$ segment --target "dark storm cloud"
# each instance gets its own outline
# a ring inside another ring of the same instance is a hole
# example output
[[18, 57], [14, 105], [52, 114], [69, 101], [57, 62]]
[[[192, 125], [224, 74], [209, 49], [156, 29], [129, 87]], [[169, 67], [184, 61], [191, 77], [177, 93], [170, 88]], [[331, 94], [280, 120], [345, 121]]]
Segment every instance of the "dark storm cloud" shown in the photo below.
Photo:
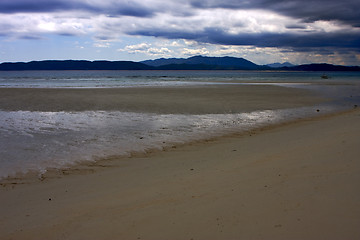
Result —
[[[159, 37], [167, 39], [186, 39], [201, 43], [242, 46], [269, 47], [301, 52], [341, 51], [360, 52], [360, 28], [359, 0], [209, 0], [186, 0], [182, 1], [168, 0], [96, 0], [91, 1], [83, 0], [0, 0], [0, 37], [34, 39], [42, 37], [48, 33], [64, 36], [91, 35], [92, 39], [105, 42], [117, 39], [124, 33], [129, 35]], [[255, 10], [245, 12], [235, 10]], [[133, 16], [131, 18], [121, 16]], [[268, 14], [273, 12], [278, 14]]]
[[309, 34], [271, 33], [251, 33], [229, 34], [218, 28], [207, 28], [202, 31], [192, 32], [191, 31], [183, 32], [162, 29], [140, 30], [127, 33], [131, 35], [137, 35], [161, 37], [171, 39], [177, 39], [181, 38], [206, 43], [226, 45], [249, 45], [259, 47], [281, 47], [297, 49], [302, 49], [302, 51], [312, 51], [313, 48], [322, 48], [326, 47], [335, 48], [347, 48], [360, 50], [360, 35], [355, 33], [342, 33], [338, 32], [334, 33], [313, 33]]
[[9, 14], [14, 13], [25, 13], [52, 12], [77, 9], [95, 10], [91, 6], [80, 2], [71, 1], [55, 0], [50, 1], [48, 0], [0, 0], [0, 12]]
[[75, 11], [82, 11], [89, 12], [97, 14], [104, 14], [117, 16], [120, 15], [126, 16], [145, 17], [150, 17], [154, 14], [153, 10], [143, 6], [135, 2], [127, 1], [123, 2], [119, 2], [116, 4], [103, 5], [97, 4], [98, 5], [87, 3], [86, 1], [66, 0], [0, 0], [0, 13], [10, 14], [15, 13], [50, 13], [54, 12]]
[[360, 49], [360, 37], [358, 34], [344, 33], [313, 33], [304, 35], [300, 34], [295, 34], [285, 33], [281, 34], [275, 33], [246, 34], [232, 35], [225, 33], [220, 30], [215, 30], [210, 29], [206, 31], [209, 37], [209, 42], [214, 43], [230, 45], [253, 45], [259, 47], [281, 47], [300, 48], [304, 49], [309, 48], [322, 48], [326, 47], [343, 48], [356, 48]]
[[39, 40], [43, 38], [41, 36], [33, 35], [21, 35], [20, 34], [19, 39], [30, 40]]
[[107, 11], [111, 14], [118, 15], [130, 16], [141, 17], [150, 17], [154, 14], [152, 10], [150, 9], [145, 8], [139, 5], [133, 4], [130, 3], [130, 4], [122, 6], [123, 7], [118, 7], [114, 9], [110, 9]]
[[286, 28], [289, 29], [306, 29], [306, 26], [305, 26], [298, 24], [294, 24], [290, 25], [286, 25]]
[[198, 8], [217, 8], [240, 9], [255, 9], [270, 10], [284, 15], [303, 20], [305, 22], [313, 22], [319, 20], [332, 21], [330, 20], [339, 21], [356, 27], [360, 27], [360, 16], [359, 12], [360, 4], [360, 0], [345, 0], [341, 1], [337, 0], [250, 0], [252, 1], [244, 0], [191, 0], [192, 6]]

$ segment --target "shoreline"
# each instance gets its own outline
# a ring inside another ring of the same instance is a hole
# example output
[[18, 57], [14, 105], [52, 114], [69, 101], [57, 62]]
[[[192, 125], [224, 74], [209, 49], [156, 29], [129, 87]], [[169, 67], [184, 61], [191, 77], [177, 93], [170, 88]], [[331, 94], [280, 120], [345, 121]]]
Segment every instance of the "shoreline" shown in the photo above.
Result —
[[275, 129], [313, 121], [320, 121], [326, 119], [343, 115], [350, 114], [353, 112], [360, 111], [357, 107], [350, 109], [325, 113], [306, 117], [302, 117], [258, 127], [233, 133], [229, 133], [219, 136], [214, 136], [209, 138], [180, 143], [159, 148], [151, 148], [144, 151], [134, 151], [124, 155], [110, 155], [106, 157], [98, 158], [96, 160], [86, 161], [79, 161], [79, 162], [58, 168], [47, 168], [45, 172], [40, 172], [31, 170], [25, 173], [18, 173], [4, 178], [0, 178], [0, 188], [13, 188], [18, 185], [41, 182], [45, 180], [50, 180], [56, 178], [61, 178], [73, 174], [77, 175], [90, 174], [103, 169], [114, 166], [117, 166], [116, 162], [130, 161], [134, 158], [150, 158], [164, 152], [170, 152], [177, 149], [186, 148], [195, 145], [205, 145], [209, 143], [214, 143], [223, 141], [225, 139], [239, 138], [251, 136], [255, 134], [260, 134], [265, 131], [277, 130]]
[[178, 147], [169, 151], [151, 153], [122, 160], [113, 159], [98, 166], [99, 170], [81, 172], [74, 169], [63, 176], [50, 176], [41, 181], [19, 184], [14, 187], [0, 187], [0, 211], [0, 229], [5, 239], [36, 239], [39, 235], [51, 240], [63, 236], [70, 239], [112, 239], [116, 238], [129, 239], [262, 239], [355, 239], [360, 237], [360, 232], [357, 227], [360, 221], [359, 203], [360, 199], [360, 164], [357, 160], [359, 156], [360, 110], [355, 109], [347, 112], [301, 120], [259, 130], [238, 136], [229, 136], [204, 143], [196, 143]]

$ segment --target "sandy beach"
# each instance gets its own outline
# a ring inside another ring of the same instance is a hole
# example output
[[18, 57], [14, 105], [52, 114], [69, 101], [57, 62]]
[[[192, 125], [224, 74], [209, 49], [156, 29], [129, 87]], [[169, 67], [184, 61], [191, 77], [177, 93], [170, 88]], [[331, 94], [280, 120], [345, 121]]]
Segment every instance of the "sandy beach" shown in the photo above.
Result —
[[152, 112], [152, 113], [171, 114], [177, 113], [184, 114], [233, 113], [266, 109], [276, 109], [294, 107], [307, 106], [327, 100], [316, 96], [309, 91], [302, 89], [290, 88], [268, 85], [220, 85], [210, 86], [192, 87], [169, 87], [125, 88], [64, 89], [58, 88], [53, 89], [37, 88], [0, 88], [0, 109], [8, 111], [16, 111], [20, 110], [27, 111], [93, 111], [97, 110], [106, 111]]
[[[81, 165], [66, 170], [50, 171], [41, 179], [32, 176], [16, 179], [2, 180], [0, 188], [0, 225], [1, 239], [190, 239], [360, 239], [360, 164], [359, 160], [360, 150], [360, 110], [356, 110], [294, 122], [218, 139], [185, 145], [159, 152], [135, 155], [128, 158], [115, 158], [104, 160], [92, 165]], [[285, 104], [309, 104], [319, 100], [299, 90], [266, 86], [269, 95], [273, 93], [272, 98], [261, 94], [253, 95], [258, 89], [247, 86], [241, 89], [230, 90], [247, 92], [252, 89], [253, 103], [281, 107]], [[1, 102], [2, 108], [15, 110], [20, 108], [15, 100], [19, 95], [11, 95], [15, 101]], [[46, 90], [38, 89], [33, 100], [34, 109], [43, 109], [47, 105], [36, 105], [36, 95], [62, 90]], [[188, 112], [204, 109], [200, 101], [199, 105], [194, 105]], [[19, 89], [5, 90], [1, 89], [2, 93], [12, 91], [28, 91]], [[159, 106], [150, 104], [153, 108], [148, 109], [156, 112]], [[124, 89], [104, 90], [106, 94]], [[296, 99], [295, 91], [299, 91], [298, 102], [290, 99]], [[182, 106], [175, 111], [182, 112], [187, 108]], [[215, 103], [211, 111], [218, 111]], [[189, 97], [202, 97], [192, 95], [189, 88]], [[22, 110], [32, 110], [25, 105]], [[206, 91], [222, 91], [210, 88]], [[236, 107], [227, 109], [236, 112]], [[263, 101], [256, 101], [256, 96]]]

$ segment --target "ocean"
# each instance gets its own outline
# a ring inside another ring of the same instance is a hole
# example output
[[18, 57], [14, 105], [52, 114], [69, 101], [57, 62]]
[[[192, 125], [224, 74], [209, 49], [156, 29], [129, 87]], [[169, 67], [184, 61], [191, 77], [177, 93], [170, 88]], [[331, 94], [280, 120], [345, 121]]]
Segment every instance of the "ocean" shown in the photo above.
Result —
[[[352, 72], [265, 72], [243, 71], [20, 71], [5, 71], [0, 73], [0, 88], [88, 88], [135, 88], [170, 87], [174, 88], [189, 87], [203, 87], [221, 85], [275, 85], [290, 88], [300, 88], [307, 89], [320, 96], [331, 98], [333, 100], [317, 106], [312, 106], [281, 109], [264, 109], [248, 112], [213, 114], [167, 114], [148, 112], [127, 112], [110, 110], [82, 111], [28, 111], [20, 109], [15, 111], [0, 109], [0, 179], [34, 171], [40, 175], [50, 168], [62, 169], [83, 162], [91, 162], [112, 157], [127, 157], [134, 153], [140, 153], [152, 150], [161, 150], [165, 148], [197, 141], [202, 141], [227, 135], [236, 134], [271, 125], [298, 119], [315, 116], [319, 114], [315, 109], [321, 108], [321, 114], [329, 113], [353, 108], [360, 103], [360, 73]], [[328, 75], [328, 80], [320, 77], [324, 74]]]

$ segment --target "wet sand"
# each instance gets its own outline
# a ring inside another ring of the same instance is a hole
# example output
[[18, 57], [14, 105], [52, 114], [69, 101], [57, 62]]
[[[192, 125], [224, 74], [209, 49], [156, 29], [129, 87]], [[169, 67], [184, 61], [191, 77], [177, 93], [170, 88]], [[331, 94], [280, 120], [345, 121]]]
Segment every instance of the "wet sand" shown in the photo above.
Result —
[[13, 111], [23, 110], [26, 111], [85, 111], [100, 110], [117, 111], [140, 112], [149, 112], [167, 114], [174, 114], [178, 113], [189, 114], [226, 113], [232, 112], [234, 113], [267, 109], [275, 109], [311, 105], [325, 100], [312, 94], [307, 90], [267, 85], [217, 85], [215, 86], [183, 87], [170, 88], [166, 87], [138, 88], [71, 89], [11, 88], [0, 88], [0, 110]]
[[[67, 170], [49, 171], [41, 180], [30, 176], [19, 179], [2, 180], [0, 187], [0, 225], [1, 239], [175, 239], [327, 239], [360, 239], [360, 205], [360, 111], [356, 109], [347, 112], [303, 120], [209, 141], [181, 146], [161, 152], [151, 153], [119, 159], [115, 158], [101, 161], [97, 164], [78, 166]], [[276, 94], [271, 98], [263, 92], [258, 94], [264, 104], [273, 104], [276, 98], [285, 96]], [[311, 102], [319, 100], [308, 95]]]

